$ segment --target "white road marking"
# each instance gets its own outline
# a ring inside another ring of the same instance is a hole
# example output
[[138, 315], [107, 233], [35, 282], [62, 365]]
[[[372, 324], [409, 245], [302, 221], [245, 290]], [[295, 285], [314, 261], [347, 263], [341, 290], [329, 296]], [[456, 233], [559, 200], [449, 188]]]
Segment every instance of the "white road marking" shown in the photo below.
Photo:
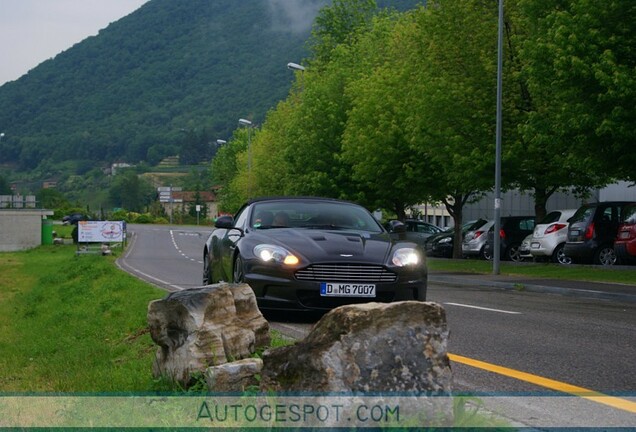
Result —
[[[203, 261], [198, 260], [187, 255], [181, 250], [177, 244], [174, 233], [176, 233], [172, 230], [170, 230], [170, 234], [172, 242], [174, 246], [178, 253], [186, 259], [196, 262], [203, 265]], [[179, 231], [179, 235], [199, 235], [197, 234], [184, 234], [183, 232]]]
[[471, 305], [456, 303], [446, 302], [444, 304], [462, 307], [471, 308], [481, 310], [489, 311], [508, 314], [522, 314], [521, 312], [507, 311], [505, 310], [495, 309], [483, 307]]
[[122, 260], [117, 260], [116, 263], [120, 268], [126, 267], [132, 271], [132, 274], [136, 276], [145, 281], [147, 281], [138, 276], [141, 275], [160, 284], [159, 288], [168, 287], [172, 288], [178, 291], [186, 289], [184, 287], [178, 286], [150, 275], [134, 267], [128, 263], [127, 259], [131, 253], [136, 242], [137, 235], [134, 235], [132, 239]]

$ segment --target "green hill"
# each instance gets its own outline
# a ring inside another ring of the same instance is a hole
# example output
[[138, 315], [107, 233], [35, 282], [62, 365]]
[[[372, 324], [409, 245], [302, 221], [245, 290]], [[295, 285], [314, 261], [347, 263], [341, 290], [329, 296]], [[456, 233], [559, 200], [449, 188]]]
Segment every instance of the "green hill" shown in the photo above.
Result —
[[[182, 147], [194, 155], [190, 164], [210, 159], [214, 150], [208, 143], [229, 137], [239, 118], [249, 118], [258, 123], [262, 121], [267, 111], [287, 94], [293, 75], [286, 67], [287, 62], [301, 62], [308, 54], [306, 43], [310, 35], [312, 20], [327, 0], [245, 0], [151, 0], [141, 8], [35, 68], [21, 78], [0, 87], [0, 130], [6, 134], [0, 142], [0, 167], [10, 167], [13, 172], [36, 172], [39, 178], [85, 173], [94, 168], [118, 161], [154, 165], [167, 156], [179, 154]], [[419, 2], [414, 0], [378, 1], [382, 7], [393, 4], [405, 9]]]

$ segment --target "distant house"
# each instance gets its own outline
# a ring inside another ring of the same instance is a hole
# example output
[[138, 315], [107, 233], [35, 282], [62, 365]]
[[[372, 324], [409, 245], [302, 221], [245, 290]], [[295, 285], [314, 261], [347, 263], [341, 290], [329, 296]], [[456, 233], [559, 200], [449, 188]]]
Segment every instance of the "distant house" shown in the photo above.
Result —
[[[176, 211], [183, 213], [187, 212], [192, 204], [196, 202], [196, 191], [172, 191], [172, 202], [161, 202], [162, 205], [167, 215], [171, 215]], [[211, 191], [199, 191], [199, 200], [201, 205], [206, 205], [208, 209], [207, 215], [208, 219], [212, 219], [216, 216], [218, 211], [216, 194]]]
[[129, 168], [135, 166], [130, 164], [122, 162], [118, 162], [120, 163], [113, 163], [111, 166], [111, 175], [114, 176], [115, 176], [118, 169]]

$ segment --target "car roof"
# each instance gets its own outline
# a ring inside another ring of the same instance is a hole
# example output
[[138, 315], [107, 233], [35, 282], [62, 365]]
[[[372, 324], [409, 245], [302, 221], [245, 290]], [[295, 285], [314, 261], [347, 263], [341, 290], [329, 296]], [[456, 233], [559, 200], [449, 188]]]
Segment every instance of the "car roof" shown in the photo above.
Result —
[[258, 197], [249, 199], [246, 203], [247, 205], [259, 202], [278, 201], [319, 201], [334, 202], [350, 204], [359, 205], [359, 204], [349, 201], [339, 199], [323, 197], [309, 196], [267, 196], [263, 197]]

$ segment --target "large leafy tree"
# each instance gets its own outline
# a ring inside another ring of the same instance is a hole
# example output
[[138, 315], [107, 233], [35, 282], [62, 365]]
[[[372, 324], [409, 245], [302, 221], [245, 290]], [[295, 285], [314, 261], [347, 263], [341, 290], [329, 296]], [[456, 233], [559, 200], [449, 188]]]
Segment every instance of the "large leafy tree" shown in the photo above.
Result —
[[462, 214], [464, 205], [492, 188], [494, 177], [495, 111], [496, 83], [496, 32], [497, 14], [495, 2], [439, 0], [435, 6], [420, 10], [417, 15], [418, 30], [411, 35], [419, 44], [419, 48], [406, 65], [414, 76], [412, 93], [418, 96], [413, 99], [413, 119], [411, 132], [415, 158], [431, 159], [430, 167], [444, 186], [434, 191], [433, 197], [443, 203], [455, 221], [454, 257], [460, 256]]
[[336, 47], [350, 44], [359, 30], [367, 26], [377, 9], [377, 4], [375, 0], [333, 0], [332, 4], [320, 10], [319, 14], [316, 18], [311, 41], [314, 58], [323, 62], [328, 60]]
[[[260, 142], [267, 143], [268, 149], [260, 149], [269, 156], [267, 165], [270, 172], [281, 166], [286, 169], [285, 178], [274, 187], [261, 190], [283, 191], [292, 195], [315, 195], [349, 199], [356, 190], [351, 174], [351, 165], [340, 157], [342, 146], [342, 138], [347, 118], [347, 112], [351, 105], [351, 97], [344, 92], [348, 84], [369, 71], [360, 56], [351, 57], [357, 53], [350, 48], [357, 35], [370, 24], [371, 11], [375, 9], [375, 1], [357, 0], [336, 0], [331, 6], [321, 10], [314, 29], [314, 56], [305, 72], [297, 73], [298, 80], [286, 103], [278, 106], [278, 113], [268, 116], [273, 125], [264, 126], [256, 142], [257, 149]], [[272, 158], [274, 149], [279, 149]]]
[[[510, 169], [506, 174], [512, 184], [524, 190], [532, 190], [535, 202], [535, 213], [539, 219], [546, 213], [547, 199], [559, 189], [572, 189], [579, 191], [602, 186], [613, 178], [629, 178], [630, 169], [623, 169], [633, 155], [624, 145], [627, 137], [626, 128], [633, 130], [635, 115], [632, 101], [635, 96], [633, 51], [629, 60], [629, 44], [633, 44], [633, 38], [626, 38], [627, 27], [634, 26], [634, 7], [625, 2], [561, 1], [538, 1], [520, 0], [507, 3], [506, 31], [507, 41], [508, 89], [518, 95], [513, 110], [505, 114], [513, 117], [518, 129], [507, 129], [516, 139], [507, 141]], [[615, 56], [619, 57], [618, 61], [605, 61]]]
[[347, 94], [352, 98], [352, 107], [349, 111], [343, 139], [343, 158], [353, 166], [353, 178], [357, 181], [358, 193], [356, 198], [370, 207], [388, 209], [403, 220], [408, 207], [428, 200], [439, 187], [439, 178], [431, 167], [432, 161], [425, 151], [419, 151], [420, 157], [413, 157], [415, 153], [410, 129], [414, 120], [412, 106], [417, 95], [413, 94], [414, 79], [420, 78], [407, 65], [416, 51], [414, 38], [408, 36], [414, 32], [415, 23], [410, 14], [399, 21], [392, 15], [378, 16], [371, 31], [365, 33], [354, 46], [359, 56], [365, 58], [366, 67], [371, 68], [373, 73], [355, 80], [347, 87]]
[[[558, 132], [557, 138], [561, 144], [574, 143], [570, 156], [577, 161], [572, 170], [574, 175], [581, 174], [604, 179], [612, 178], [636, 180], [636, 154], [633, 150], [636, 131], [636, 52], [636, 4], [630, 1], [614, 0], [561, 0], [551, 7], [544, 1], [536, 3], [524, 0], [522, 5], [538, 31], [534, 44], [524, 47], [535, 69], [527, 68], [527, 77], [534, 89], [545, 97], [548, 91], [552, 105], [546, 108], [540, 120], [544, 120]], [[545, 127], [536, 127], [539, 134], [546, 135]]]

